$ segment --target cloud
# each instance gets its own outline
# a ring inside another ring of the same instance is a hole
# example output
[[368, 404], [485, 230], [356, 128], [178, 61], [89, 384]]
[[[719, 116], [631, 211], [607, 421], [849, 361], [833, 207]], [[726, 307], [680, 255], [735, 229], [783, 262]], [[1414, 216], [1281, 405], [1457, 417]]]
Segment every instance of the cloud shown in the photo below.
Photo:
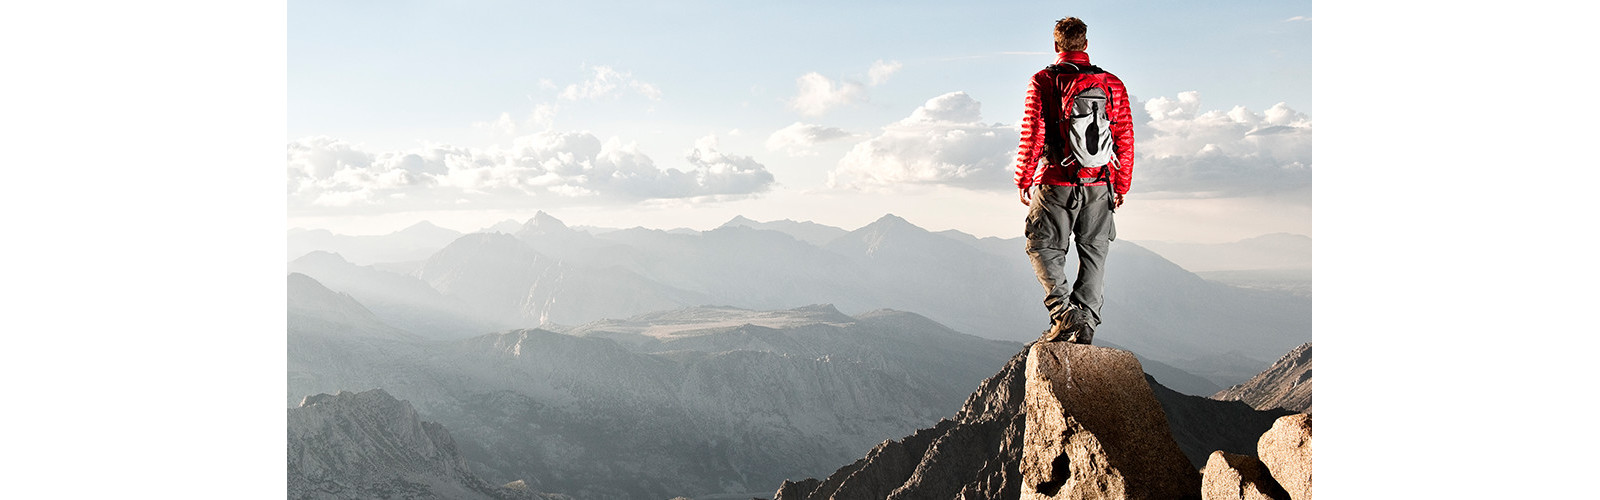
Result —
[[1160, 96], [1145, 103], [1135, 116], [1136, 153], [1134, 189], [1147, 192], [1196, 197], [1248, 196], [1301, 189], [1310, 187], [1312, 163], [1312, 120], [1281, 102], [1260, 113], [1238, 105], [1227, 111], [1213, 110], [1202, 112], [1200, 96], [1197, 92], [1183, 92], [1175, 100]]
[[816, 155], [810, 148], [819, 143], [849, 138], [855, 135], [838, 128], [797, 122], [771, 134], [765, 143], [768, 150], [775, 151], [785, 151], [788, 155], [798, 157]]
[[[1184, 92], [1174, 96], [1132, 103], [1136, 135], [1135, 191], [1162, 197], [1223, 197], [1260, 195], [1301, 190], [1310, 186], [1312, 121], [1308, 116], [1280, 103], [1260, 113], [1238, 105], [1228, 110], [1203, 110], [1199, 92]], [[1011, 189], [1011, 174], [1019, 138], [1018, 126], [982, 123], [981, 104], [963, 92], [953, 92], [933, 98], [911, 112], [908, 117], [884, 127], [882, 133], [856, 144], [829, 174], [828, 183], [832, 187], [867, 190], [901, 185], [940, 184], [976, 190]], [[777, 133], [769, 141], [769, 149], [778, 144]]]
[[864, 101], [865, 97], [864, 87], [860, 83], [849, 81], [836, 82], [816, 72], [811, 72], [797, 78], [797, 95], [789, 101], [790, 108], [805, 116], [818, 116], [838, 106]]
[[867, 189], [920, 184], [944, 184], [973, 189], [1001, 189], [1010, 187], [1010, 164], [1018, 139], [1016, 127], [1000, 124], [981, 123], [980, 103], [963, 92], [952, 92], [930, 99], [904, 119], [886, 126], [881, 134], [855, 145], [828, 175], [828, 186], [852, 189]]
[[879, 59], [872, 64], [868, 71], [869, 81], [869, 85], [876, 86], [886, 82], [890, 76], [903, 67], [902, 63], [895, 61], [886, 61]]
[[475, 122], [471, 125], [475, 128], [486, 129], [498, 134], [507, 135], [515, 135], [518, 127], [515, 121], [511, 116], [510, 113], [502, 112], [498, 119], [490, 122]]
[[702, 138], [685, 154], [684, 169], [659, 167], [634, 144], [625, 144], [616, 137], [603, 142], [591, 133], [547, 131], [516, 138], [509, 147], [469, 148], [432, 144], [411, 150], [372, 153], [335, 138], [311, 137], [288, 143], [288, 192], [291, 212], [374, 212], [428, 209], [473, 209], [627, 202], [655, 199], [691, 199], [705, 197], [741, 197], [763, 192], [775, 182], [771, 172], [751, 157], [726, 154], [718, 149], [715, 137]]
[[797, 92], [795, 96], [787, 101], [790, 108], [805, 116], [820, 116], [828, 111], [841, 106], [867, 101], [866, 86], [876, 86], [887, 82], [890, 77], [902, 68], [903, 64], [897, 61], [887, 61], [880, 59], [870, 65], [867, 72], [868, 84], [846, 79], [836, 81], [816, 72], [807, 73], [796, 79]]
[[514, 137], [521, 133], [539, 130], [548, 130], [554, 127], [554, 117], [560, 109], [559, 105], [548, 103], [537, 104], [527, 118], [520, 123], [511, 117], [510, 113], [504, 111], [495, 121], [485, 122], [475, 122], [471, 125], [475, 128], [490, 130], [494, 135]]
[[560, 107], [557, 105], [549, 103], [541, 103], [536, 105], [526, 122], [530, 126], [535, 128], [548, 130], [554, 126], [554, 118]]
[[[584, 100], [596, 100], [604, 98], [618, 98], [625, 90], [630, 90], [653, 101], [660, 101], [662, 92], [653, 84], [635, 79], [631, 73], [619, 72], [608, 66], [593, 66], [594, 77], [583, 82], [566, 86], [559, 95], [561, 99], [573, 101]], [[546, 84], [547, 80], [541, 80], [541, 85]]]
[[1308, 16], [1294, 16], [1283, 21], [1285, 22], [1290, 22], [1303, 21], [1308, 22], [1312, 21], [1312, 18]]

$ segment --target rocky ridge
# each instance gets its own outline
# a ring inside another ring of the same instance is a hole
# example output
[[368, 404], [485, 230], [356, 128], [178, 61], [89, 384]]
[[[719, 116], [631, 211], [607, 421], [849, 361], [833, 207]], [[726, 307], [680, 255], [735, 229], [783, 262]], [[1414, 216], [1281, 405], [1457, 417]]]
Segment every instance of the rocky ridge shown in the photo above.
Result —
[[531, 490], [491, 486], [470, 472], [448, 431], [439, 424], [421, 420], [408, 402], [397, 400], [380, 388], [358, 393], [342, 391], [336, 395], [320, 394], [306, 397], [299, 407], [288, 409], [288, 497], [295, 499], [350, 499], [373, 498], [410, 499], [452, 498], [457, 499], [561, 499], [565, 496], [541, 494]]
[[1216, 393], [1211, 399], [1225, 401], [1241, 401], [1257, 409], [1280, 408], [1295, 412], [1312, 413], [1312, 344], [1308, 342], [1295, 348], [1283, 356], [1267, 369], [1246, 382]]
[[[884, 441], [865, 456], [824, 478], [783, 481], [774, 500], [846, 500], [937, 498], [968, 499], [1010, 499], [1023, 497], [1024, 479], [1022, 468], [1028, 417], [1025, 405], [1031, 344], [973, 392], [957, 415], [898, 440]], [[1176, 393], [1144, 374], [1150, 393], [1159, 404], [1172, 440], [1188, 462], [1190, 473], [1205, 467], [1213, 452], [1221, 451], [1235, 457], [1269, 453], [1259, 445], [1280, 418], [1291, 418], [1290, 412], [1279, 409], [1261, 411], [1237, 401], [1220, 401]], [[1309, 485], [1309, 422], [1303, 440], [1284, 438], [1279, 441], [1305, 444], [1280, 453], [1288, 463], [1304, 463], [1305, 483]], [[1184, 498], [1200, 497], [1201, 482], [1185, 480]], [[1094, 496], [1075, 496], [1071, 498], [1099, 498]]]

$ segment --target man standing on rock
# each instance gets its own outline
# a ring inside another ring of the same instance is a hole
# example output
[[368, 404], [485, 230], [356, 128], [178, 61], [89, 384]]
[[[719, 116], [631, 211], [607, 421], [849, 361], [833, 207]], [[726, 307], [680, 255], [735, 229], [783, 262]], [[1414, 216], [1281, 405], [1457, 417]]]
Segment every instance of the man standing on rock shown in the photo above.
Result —
[[[1122, 205], [1131, 184], [1134, 140], [1128, 96], [1121, 79], [1089, 63], [1085, 23], [1073, 16], [1057, 21], [1054, 31], [1057, 62], [1035, 74], [1030, 82], [1015, 175], [1021, 203], [1029, 206], [1025, 232], [1027, 249], [1038, 279], [1047, 292], [1044, 300], [1053, 324], [1040, 341], [1062, 340], [1090, 345], [1095, 328], [1101, 323], [1104, 265], [1115, 231], [1111, 212]], [[1069, 242], [1075, 243], [1079, 261], [1076, 280], [1069, 285], [1064, 266]]]

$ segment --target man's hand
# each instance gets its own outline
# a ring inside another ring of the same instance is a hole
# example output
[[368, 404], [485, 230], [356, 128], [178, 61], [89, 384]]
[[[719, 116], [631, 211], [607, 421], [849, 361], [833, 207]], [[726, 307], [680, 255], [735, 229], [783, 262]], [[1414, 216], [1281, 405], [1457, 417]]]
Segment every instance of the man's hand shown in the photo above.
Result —
[[1022, 204], [1026, 206], [1031, 206], [1031, 199], [1032, 197], [1030, 188], [1019, 188], [1019, 198]]
[[1123, 194], [1116, 194], [1114, 202], [1115, 202], [1115, 208], [1120, 208], [1123, 204], [1125, 200], [1124, 197], [1126, 196]]

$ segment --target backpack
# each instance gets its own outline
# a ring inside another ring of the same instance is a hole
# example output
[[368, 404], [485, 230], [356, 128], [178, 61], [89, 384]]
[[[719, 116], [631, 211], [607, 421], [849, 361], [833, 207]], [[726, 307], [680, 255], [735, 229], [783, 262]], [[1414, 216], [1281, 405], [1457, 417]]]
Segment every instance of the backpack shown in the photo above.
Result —
[[[1112, 166], [1101, 170], [1103, 180], [1110, 181], [1109, 171], [1115, 167], [1116, 159], [1108, 112], [1111, 97], [1107, 89], [1097, 86], [1090, 86], [1073, 90], [1072, 95], [1062, 96], [1060, 105], [1053, 117], [1047, 119], [1047, 125], [1054, 125], [1055, 132], [1047, 131], [1046, 150], [1056, 151], [1050, 158], [1060, 158], [1059, 164], [1064, 167], [1075, 166], [1079, 169]], [[1100, 74], [1106, 71], [1092, 65], [1074, 65], [1069, 63], [1062, 65], [1051, 65], [1044, 68], [1052, 73], [1085, 74]], [[1052, 92], [1058, 91], [1060, 86], [1052, 86]]]

